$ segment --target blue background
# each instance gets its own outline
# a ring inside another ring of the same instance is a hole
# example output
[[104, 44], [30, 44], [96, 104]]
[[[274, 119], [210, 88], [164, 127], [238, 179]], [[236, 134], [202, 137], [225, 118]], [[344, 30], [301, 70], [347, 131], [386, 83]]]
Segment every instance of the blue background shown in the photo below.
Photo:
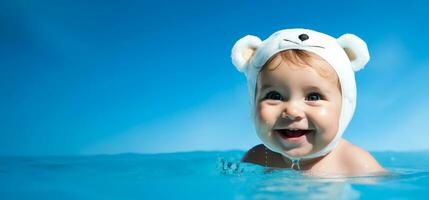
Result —
[[230, 60], [230, 50], [235, 41], [248, 33], [264, 39], [278, 29], [300, 27], [313, 29], [337, 37], [345, 33], [355, 33], [368, 43], [371, 60], [364, 70], [357, 72], [358, 100], [357, 111], [344, 136], [353, 143], [372, 151], [387, 150], [401, 151], [429, 149], [429, 136], [426, 131], [429, 109], [426, 98], [429, 98], [429, 54], [427, 49], [429, 38], [427, 3], [423, 1], [318, 1], [193, 1], [189, 0], [175, 1], [146, 1], [126, 0], [122, 1], [44, 0], [0, 0], [0, 155], [35, 155], [90, 154], [133, 152], [146, 153], [203, 150], [247, 149], [259, 143], [251, 123], [245, 77], [235, 69]]

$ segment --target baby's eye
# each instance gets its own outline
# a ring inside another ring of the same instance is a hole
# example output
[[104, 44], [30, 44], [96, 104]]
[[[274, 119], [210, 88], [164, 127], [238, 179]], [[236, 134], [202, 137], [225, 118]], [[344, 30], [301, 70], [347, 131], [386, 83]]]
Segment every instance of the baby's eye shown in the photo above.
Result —
[[309, 101], [315, 101], [322, 100], [322, 95], [316, 92], [313, 92], [311, 93], [306, 96], [306, 100]]
[[282, 95], [279, 93], [275, 91], [270, 91], [272, 92], [267, 93], [264, 99], [278, 100], [282, 101], [284, 99]]

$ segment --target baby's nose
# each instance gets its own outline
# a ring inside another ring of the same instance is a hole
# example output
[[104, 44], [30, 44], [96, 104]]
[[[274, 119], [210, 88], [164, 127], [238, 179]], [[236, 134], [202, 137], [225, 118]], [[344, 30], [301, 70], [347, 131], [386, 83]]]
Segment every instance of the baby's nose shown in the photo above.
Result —
[[302, 119], [302, 117], [300, 115], [290, 114], [286, 112], [282, 112], [281, 117], [285, 119], [288, 119], [293, 121]]
[[282, 111], [281, 116], [282, 118], [292, 120], [299, 120], [303, 118], [303, 112], [295, 106], [290, 105]]

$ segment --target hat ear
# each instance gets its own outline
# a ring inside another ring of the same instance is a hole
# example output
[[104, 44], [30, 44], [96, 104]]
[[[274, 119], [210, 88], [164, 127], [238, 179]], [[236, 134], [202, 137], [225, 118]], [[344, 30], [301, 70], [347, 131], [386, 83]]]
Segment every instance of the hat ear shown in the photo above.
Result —
[[368, 50], [367, 45], [362, 39], [355, 35], [351, 34], [344, 34], [337, 39], [337, 41], [342, 48], [343, 48], [347, 55], [351, 63], [352, 67], [352, 68], [355, 72], [359, 70], [364, 68], [365, 64], [366, 65], [370, 58]]
[[234, 64], [238, 71], [242, 72], [246, 72], [248, 64], [256, 51], [262, 42], [258, 37], [250, 35], [248, 35], [238, 40], [233, 47], [232, 49], [231, 56], [233, 65]]

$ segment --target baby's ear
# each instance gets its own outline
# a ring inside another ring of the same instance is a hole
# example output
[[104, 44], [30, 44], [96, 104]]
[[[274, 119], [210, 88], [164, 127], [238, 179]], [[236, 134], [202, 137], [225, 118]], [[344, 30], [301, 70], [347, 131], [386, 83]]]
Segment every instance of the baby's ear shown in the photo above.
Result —
[[255, 52], [262, 42], [258, 37], [250, 35], [248, 35], [238, 40], [233, 47], [232, 49], [231, 56], [233, 65], [234, 64], [238, 71], [242, 72], [246, 72], [248, 64], [253, 56]]
[[351, 63], [352, 67], [352, 68], [355, 72], [361, 69], [363, 69], [366, 64], [369, 60], [369, 54], [368, 50], [367, 45], [364, 41], [355, 35], [351, 34], [344, 34], [337, 39], [337, 41], [344, 50], [346, 53]]

